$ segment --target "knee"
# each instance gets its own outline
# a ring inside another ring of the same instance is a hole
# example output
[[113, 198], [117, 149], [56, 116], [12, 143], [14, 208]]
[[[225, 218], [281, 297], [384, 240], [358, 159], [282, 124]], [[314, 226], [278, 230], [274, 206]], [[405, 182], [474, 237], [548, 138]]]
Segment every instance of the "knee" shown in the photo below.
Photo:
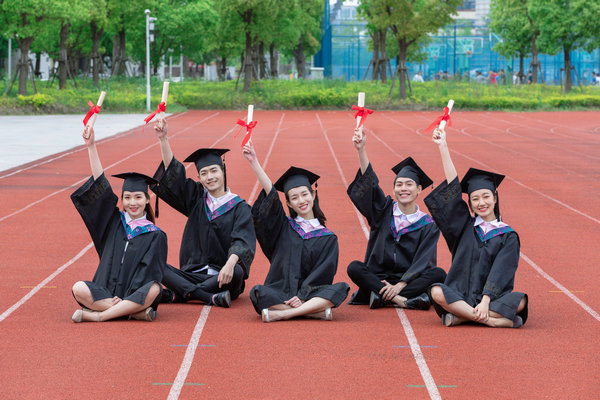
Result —
[[75, 298], [78, 300], [82, 299], [89, 291], [88, 286], [83, 281], [79, 281], [74, 284], [72, 288], [72, 292]]
[[156, 298], [160, 293], [161, 292], [161, 288], [159, 284], [155, 282], [156, 283], [153, 283], [148, 292], [148, 296], [152, 298]]
[[238, 264], [236, 264], [234, 268], [233, 276], [233, 280], [239, 281], [243, 280], [244, 274], [243, 268]]
[[433, 299], [436, 303], [441, 304], [445, 303], [445, 299], [442, 288], [441, 287], [436, 285], [436, 286], [431, 287], [431, 292], [430, 290], [432, 301]]
[[347, 269], [347, 273], [350, 278], [351, 278], [357, 274], [362, 268], [364, 264], [358, 261], [353, 261], [348, 265]]

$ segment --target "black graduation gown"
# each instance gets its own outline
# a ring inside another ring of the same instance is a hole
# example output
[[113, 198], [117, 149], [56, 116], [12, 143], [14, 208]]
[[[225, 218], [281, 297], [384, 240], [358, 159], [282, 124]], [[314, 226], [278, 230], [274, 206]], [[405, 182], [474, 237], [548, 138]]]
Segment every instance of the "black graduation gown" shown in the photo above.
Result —
[[349, 185], [347, 192], [351, 200], [362, 215], [366, 218], [370, 228], [370, 233], [365, 256], [365, 262], [370, 270], [380, 278], [388, 280], [392, 284], [402, 281], [409, 283], [417, 278], [427, 269], [436, 268], [437, 256], [437, 244], [440, 232], [433, 220], [427, 215], [399, 232], [395, 232], [395, 228], [393, 212], [394, 201], [381, 190], [378, 179], [370, 163], [364, 174], [359, 169], [353, 182]]
[[[440, 284], [447, 303], [463, 300], [473, 307], [480, 303], [483, 295], [488, 295], [491, 300], [489, 309], [513, 321], [520, 302], [526, 294], [513, 291], [515, 273], [518, 265], [520, 250], [519, 236], [509, 226], [493, 230], [484, 236], [481, 228], [474, 226], [474, 219], [471, 215], [467, 203], [463, 201], [461, 187], [457, 177], [449, 184], [445, 181], [429, 194], [424, 201], [445, 239], [452, 255], [452, 264], [444, 284]], [[435, 309], [440, 316], [447, 312], [434, 302]], [[527, 317], [527, 306], [519, 315], [526, 321]]]
[[200, 183], [186, 177], [186, 170], [174, 157], [166, 170], [162, 161], [153, 177], [160, 182], [151, 187], [158, 197], [177, 210], [188, 217], [183, 234], [180, 251], [180, 270], [185, 271], [194, 271], [209, 264], [216, 270], [220, 270], [227, 261], [230, 255], [235, 254], [239, 257], [239, 264], [244, 272], [244, 279], [248, 278], [250, 267], [253, 260], [256, 248], [256, 237], [253, 226], [250, 206], [239, 197], [231, 204], [224, 206], [211, 215], [210, 211], [206, 205], [206, 199], [207, 193]]
[[92, 282], [86, 281], [95, 301], [114, 296], [143, 305], [152, 283], [161, 283], [163, 269], [166, 264], [167, 252], [167, 238], [165, 233], [152, 224], [146, 227], [138, 227], [132, 231], [126, 226], [124, 214], [117, 208], [117, 198], [104, 174], [94, 181], [93, 176], [71, 195], [71, 199], [82, 218], [91, 236], [100, 261]]
[[295, 296], [304, 302], [317, 296], [329, 300], [337, 307], [345, 300], [350, 287], [344, 282], [332, 284], [337, 268], [339, 248], [337, 238], [328, 228], [306, 233], [292, 219], [287, 217], [274, 186], [268, 195], [262, 190], [252, 209], [252, 213], [258, 241], [264, 254], [271, 263], [264, 285], [255, 285], [249, 293], [256, 311], [260, 314], [261, 310], [283, 302]]

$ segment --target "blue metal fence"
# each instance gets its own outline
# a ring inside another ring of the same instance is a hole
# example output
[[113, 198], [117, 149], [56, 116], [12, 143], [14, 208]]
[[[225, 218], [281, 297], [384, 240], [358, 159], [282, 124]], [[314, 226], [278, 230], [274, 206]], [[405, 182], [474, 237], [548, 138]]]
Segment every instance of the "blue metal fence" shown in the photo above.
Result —
[[[350, 81], [371, 79], [372, 69], [367, 70], [373, 53], [368, 49], [370, 37], [366, 28], [366, 23], [357, 16], [355, 7], [344, 6], [341, 1], [331, 4], [326, 0], [324, 4], [324, 16], [322, 20], [322, 48], [314, 58], [314, 66], [324, 68], [325, 77], [336, 79], [340, 78]], [[498, 71], [502, 68], [508, 77], [512, 76], [513, 71], [519, 71], [519, 59], [505, 59], [493, 50], [493, 46], [502, 39], [493, 34], [483, 35], [459, 35], [455, 26], [444, 35], [431, 37], [431, 41], [425, 49], [429, 59], [421, 63], [408, 63], [409, 73], [411, 77], [420, 70], [426, 80], [430, 80], [446, 71], [446, 75], [464, 77], [466, 73], [472, 80], [479, 70], [486, 78], [490, 70]], [[592, 71], [600, 73], [600, 49], [590, 53], [580, 50], [571, 52], [572, 64], [584, 84], [589, 83]], [[556, 84], [560, 82], [561, 68], [564, 68], [563, 53], [553, 55], [540, 54], [538, 58], [541, 64], [543, 82]], [[524, 74], [528, 72], [531, 59], [527, 57], [524, 61]], [[391, 70], [395, 71], [395, 60], [391, 60]], [[575, 73], [572, 80], [577, 83]]]

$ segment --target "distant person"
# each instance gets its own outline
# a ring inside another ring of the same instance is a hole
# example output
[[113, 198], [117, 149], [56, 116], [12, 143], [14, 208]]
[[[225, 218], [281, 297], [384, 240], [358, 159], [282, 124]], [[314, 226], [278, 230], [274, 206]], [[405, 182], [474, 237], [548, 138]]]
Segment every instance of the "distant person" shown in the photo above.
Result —
[[513, 75], [512, 80], [513, 85], [518, 85], [520, 84], [520, 80], [519, 73], [518, 71], [515, 71]]
[[435, 76], [434, 79], [434, 80], [439, 81], [441, 80], [442, 76], [442, 72], [440, 71], [438, 71]]
[[86, 127], [82, 135], [87, 146], [92, 173], [92, 177], [71, 195], [71, 200], [84, 221], [92, 239], [100, 260], [92, 281], [80, 281], [75, 283], [72, 289], [73, 297], [83, 308], [75, 311], [71, 320], [77, 323], [85, 321], [100, 322], [126, 316], [140, 320], [153, 321], [155, 317], [161, 294], [161, 280], [167, 257], [167, 237], [154, 223], [154, 216], [148, 193], [148, 185], [156, 183], [153, 179], [142, 174], [132, 173], [113, 175], [124, 180], [121, 194], [122, 212], [117, 206], [118, 199], [104, 173], [96, 147], [94, 129]]
[[160, 121], [156, 124], [155, 129], [160, 145], [162, 160], [154, 176], [159, 183], [151, 188], [157, 196], [187, 218], [181, 242], [179, 257], [179, 269], [167, 264], [162, 283], [169, 289], [162, 298], [162, 302], [184, 302], [198, 300], [208, 305], [229, 308], [232, 300], [236, 299], [244, 290], [254, 256], [256, 245], [256, 238], [252, 222], [250, 206], [228, 188], [225, 164], [222, 157], [229, 150], [209, 148], [198, 149], [183, 161], [194, 163], [198, 174], [199, 182], [186, 177], [186, 167], [174, 157], [167, 136], [168, 127], [166, 121]]
[[412, 81], [415, 82], [424, 82], [424, 80], [422, 76], [420, 71], [417, 71], [415, 75], [413, 77]]
[[482, 73], [483, 72], [479, 71], [480, 70], [476, 71], [474, 80], [475, 80], [476, 83], [485, 83], [486, 81], [485, 75], [484, 77]]
[[443, 71], [441, 78], [442, 80], [447, 81], [449, 80], [449, 76], [447, 71]]
[[[339, 249], [337, 236], [325, 226], [326, 218], [319, 206], [317, 191], [311, 187], [320, 177], [303, 168], [291, 167], [273, 184], [259, 163], [251, 140], [243, 147], [243, 155], [248, 161], [263, 189], [252, 207], [252, 215], [258, 241], [263, 252], [271, 264], [263, 285], [256, 285], [250, 291], [250, 298], [255, 309], [265, 323], [293, 318], [302, 316], [325, 320], [333, 320], [332, 308], [340, 306], [346, 298], [350, 287], [344, 282], [332, 283], [337, 270]], [[289, 215], [287, 217], [277, 191], [284, 192]]]
[[[445, 130], [435, 129], [432, 138], [439, 148], [446, 180], [439, 184], [424, 200], [435, 221], [442, 233], [452, 254], [452, 263], [444, 284], [434, 284], [430, 289], [430, 297], [435, 309], [445, 326], [452, 326], [471, 321], [493, 327], [519, 328], [526, 322], [528, 314], [528, 299], [527, 294], [513, 291], [515, 275], [518, 266], [520, 251], [519, 235], [501, 219], [497, 189], [504, 176], [490, 172], [471, 168], [460, 182], [447, 145]], [[463, 200], [462, 193], [467, 193], [468, 203]]]
[[497, 75], [495, 71], [496, 70], [490, 70], [489, 73], [488, 78], [489, 84], [493, 85], [497, 83], [496, 81]]
[[470, 76], [468, 71], [465, 71], [463, 75], [463, 79], [467, 82], [471, 81], [470, 80]]
[[500, 69], [500, 70], [496, 78], [496, 83], [500, 85], [506, 83], [505, 78], [506, 78], [504, 69]]
[[533, 83], [532, 79], [532, 74], [531, 70], [529, 71], [528, 71], [526, 79], [528, 85], [532, 84]]
[[599, 84], [598, 75], [594, 72], [596, 71], [592, 71], [590, 81], [590, 85], [594, 86]]
[[421, 191], [431, 185], [432, 181], [410, 156], [391, 169], [395, 175], [392, 186], [394, 196], [385, 195], [379, 184], [379, 180], [367, 156], [365, 132], [361, 135], [355, 130], [353, 142], [358, 154], [359, 168], [354, 180], [349, 186], [347, 192], [353, 204], [366, 219], [370, 228], [369, 239], [364, 260], [351, 262], [347, 268], [348, 275], [359, 288], [353, 295], [349, 304], [358, 305], [369, 305], [370, 309], [380, 308], [387, 304], [409, 309], [428, 310], [430, 305], [427, 289], [431, 284], [443, 282], [447, 273], [437, 266], [437, 244], [440, 232], [430, 216], [420, 210], [416, 202]]

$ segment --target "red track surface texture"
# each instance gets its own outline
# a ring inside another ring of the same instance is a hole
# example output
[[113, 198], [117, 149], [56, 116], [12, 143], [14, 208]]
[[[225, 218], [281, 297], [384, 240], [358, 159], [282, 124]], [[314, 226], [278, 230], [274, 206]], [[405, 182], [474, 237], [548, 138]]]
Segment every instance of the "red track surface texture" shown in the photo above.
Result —
[[[600, 227], [600, 112], [522, 113], [455, 112], [447, 137], [460, 176], [471, 166], [505, 173], [507, 177], [500, 190], [503, 218], [520, 233], [522, 254], [515, 289], [530, 294], [530, 319], [523, 329], [497, 329], [475, 326], [443, 327], [434, 312], [403, 311], [390, 308], [375, 310], [345, 304], [334, 311], [334, 322], [303, 320], [264, 324], [252, 308], [246, 291], [228, 310], [193, 304], [163, 305], [154, 323], [122, 321], [74, 324], [69, 319], [76, 307], [69, 290], [75, 281], [92, 278], [98, 259], [85, 229], [68, 196], [90, 174], [86, 149], [13, 175], [0, 178], [0, 242], [2, 246], [0, 292], [0, 399], [151, 399], [380, 398], [512, 399], [517, 398], [596, 398], [600, 379], [600, 305], [598, 267]], [[351, 140], [353, 121], [351, 112], [257, 112], [253, 140], [260, 159], [269, 175], [277, 178], [290, 164], [311, 168], [322, 176], [318, 190], [329, 226], [339, 236], [340, 256], [337, 280], [351, 283], [345, 272], [350, 261], [363, 258], [366, 244], [364, 229], [345, 192], [359, 165]], [[388, 169], [406, 156], [412, 155], [437, 183], [443, 176], [438, 149], [422, 131], [435, 117], [436, 113], [378, 112], [367, 119], [368, 154], [387, 191], [394, 175]], [[253, 203], [257, 195], [256, 179], [240, 151], [241, 138], [233, 139], [234, 123], [244, 112], [192, 111], [169, 118], [169, 130], [174, 154], [181, 160], [198, 147], [215, 146], [232, 148], [226, 159], [231, 190]], [[161, 156], [154, 133], [136, 130], [99, 143], [99, 155], [109, 174], [132, 170], [153, 174]], [[178, 251], [185, 218], [162, 203], [159, 225], [169, 235], [169, 262], [177, 266]], [[269, 265], [259, 250], [246, 288], [264, 281]], [[439, 239], [438, 264], [447, 269], [451, 258], [444, 242]]]

